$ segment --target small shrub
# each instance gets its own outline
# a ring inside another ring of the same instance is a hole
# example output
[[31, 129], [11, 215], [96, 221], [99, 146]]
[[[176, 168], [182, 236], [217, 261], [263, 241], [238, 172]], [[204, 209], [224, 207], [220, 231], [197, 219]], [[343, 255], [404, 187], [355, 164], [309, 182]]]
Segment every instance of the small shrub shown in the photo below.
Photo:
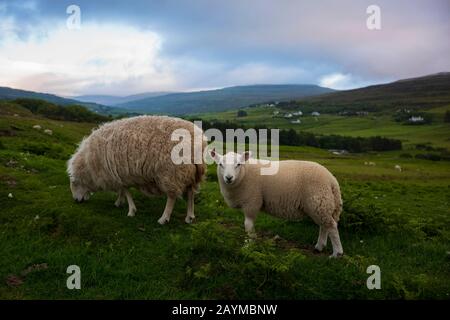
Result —
[[246, 117], [248, 115], [246, 111], [242, 110], [239, 110], [237, 113], [237, 117]]
[[380, 209], [373, 204], [369, 204], [367, 205], [356, 202], [360, 198], [361, 194], [358, 194], [352, 197], [344, 199], [343, 204], [343, 211], [344, 211], [341, 215], [340, 225], [344, 228], [349, 229], [355, 232], [375, 233], [382, 230], [385, 226], [385, 219]]
[[[275, 272], [275, 273], [280, 272], [280, 273], [287, 272], [292, 268], [297, 259], [301, 259], [305, 257], [298, 251], [294, 250], [289, 250], [286, 254], [277, 249], [273, 240], [259, 240], [250, 242], [241, 248], [241, 252], [240, 252], [245, 259], [248, 265], [248, 269], [252, 270], [263, 271], [268, 273]], [[281, 260], [281, 255], [283, 256]]]
[[410, 154], [408, 153], [403, 153], [398, 156], [401, 158], [410, 159], [414, 157]]
[[431, 153], [425, 153], [423, 154], [418, 154], [414, 157], [417, 159], [428, 160], [435, 161], [439, 161], [441, 160], [441, 156], [439, 154]]
[[417, 150], [434, 151], [435, 149], [431, 146], [429, 142], [427, 143], [416, 144], [415, 147]]
[[235, 236], [225, 226], [221, 224], [216, 221], [207, 221], [193, 225], [192, 237], [193, 247], [194, 251], [198, 252], [214, 254], [215, 255], [220, 255], [229, 253], [233, 251], [233, 248], [237, 248], [237, 241]]

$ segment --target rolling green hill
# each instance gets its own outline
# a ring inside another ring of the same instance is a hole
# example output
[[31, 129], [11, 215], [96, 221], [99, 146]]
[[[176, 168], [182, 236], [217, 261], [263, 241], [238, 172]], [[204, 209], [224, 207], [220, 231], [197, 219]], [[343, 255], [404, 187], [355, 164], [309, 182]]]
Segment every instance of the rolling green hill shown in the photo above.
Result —
[[204, 112], [213, 112], [242, 107], [258, 103], [262, 103], [271, 101], [288, 100], [296, 99], [307, 96], [311, 96], [334, 91], [331, 89], [325, 88], [314, 85], [253, 85], [251, 86], [237, 86], [214, 90], [182, 93], [175, 93], [133, 101], [117, 105], [123, 108], [133, 109], [149, 113], [180, 114], [188, 114]]
[[21, 98], [13, 100], [0, 100], [0, 116], [14, 116], [18, 117], [25, 116], [40, 116], [56, 120], [64, 120], [80, 122], [90, 122], [95, 123], [106, 122], [112, 120], [112, 117], [99, 114], [88, 109], [84, 106], [76, 105], [61, 106], [44, 100], [27, 98]]
[[344, 111], [360, 111], [362, 110], [374, 112], [379, 111], [394, 111], [401, 108], [413, 109], [428, 109], [442, 106], [450, 104], [450, 72], [444, 72], [422, 77], [401, 80], [390, 83], [370, 86], [363, 88], [335, 92], [317, 96], [299, 99], [296, 104], [288, 106], [291, 108], [297, 108], [301, 106], [305, 111], [337, 112]]
[[17, 89], [6, 87], [0, 87], [0, 100], [12, 100], [20, 98], [38, 99], [43, 100], [50, 102], [54, 104], [65, 106], [72, 105], [80, 105], [84, 106], [93, 111], [102, 114], [118, 114], [125, 111], [119, 109], [95, 103], [78, 101], [78, 100], [64, 98], [56, 95], [46, 93], [42, 93]]
[[114, 106], [137, 100], [145, 99], [146, 98], [160, 96], [172, 93], [173, 92], [146, 92], [148, 93], [143, 93], [126, 96], [99, 95], [88, 95], [76, 96], [72, 98], [79, 101], [95, 103], [110, 106]]

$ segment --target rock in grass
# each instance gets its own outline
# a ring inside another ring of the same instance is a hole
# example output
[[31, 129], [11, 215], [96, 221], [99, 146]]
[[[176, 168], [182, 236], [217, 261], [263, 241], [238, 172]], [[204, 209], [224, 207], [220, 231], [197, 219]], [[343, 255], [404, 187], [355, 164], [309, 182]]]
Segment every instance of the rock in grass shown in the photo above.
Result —
[[9, 193], [8, 196], [8, 198], [13, 198], [13, 194], [11, 193]]

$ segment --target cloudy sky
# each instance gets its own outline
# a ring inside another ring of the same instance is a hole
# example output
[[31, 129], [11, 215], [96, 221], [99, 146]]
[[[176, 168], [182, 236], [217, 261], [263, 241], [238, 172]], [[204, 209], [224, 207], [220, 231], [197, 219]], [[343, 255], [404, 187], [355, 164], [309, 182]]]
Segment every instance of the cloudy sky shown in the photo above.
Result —
[[[450, 1], [392, 0], [319, 1], [293, 0], [229, 0], [225, 1], [203, 0], [184, 1], [130, 0], [126, 1], [40, 0], [0, 1], [0, 85], [61, 95], [102, 94], [125, 95], [151, 91], [185, 91], [238, 85], [268, 83], [311, 83], [339, 89], [345, 89], [450, 70]], [[381, 30], [369, 30], [366, 25], [368, 5], [377, 4], [381, 10]], [[73, 3], [81, 8], [81, 24], [79, 29], [68, 28], [66, 9]]]

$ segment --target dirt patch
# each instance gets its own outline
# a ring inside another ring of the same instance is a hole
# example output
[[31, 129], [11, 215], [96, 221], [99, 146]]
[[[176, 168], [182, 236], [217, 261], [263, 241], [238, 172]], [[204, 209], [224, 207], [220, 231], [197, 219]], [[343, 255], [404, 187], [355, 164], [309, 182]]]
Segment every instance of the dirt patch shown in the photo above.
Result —
[[0, 181], [3, 185], [4, 184], [10, 188], [13, 188], [17, 186], [17, 180], [14, 178], [10, 176], [6, 175], [0, 175]]
[[11, 137], [16, 136], [16, 134], [14, 130], [8, 129], [0, 129], [0, 138], [1, 136], [6, 137]]
[[10, 287], [18, 287], [23, 284], [23, 280], [22, 278], [15, 275], [8, 275], [5, 280], [6, 284]]
[[323, 251], [321, 252], [316, 251], [314, 246], [306, 244], [301, 244], [295, 241], [282, 238], [281, 236], [272, 234], [272, 233], [267, 231], [258, 232], [258, 237], [269, 240], [269, 239], [273, 240], [278, 248], [285, 250], [296, 249], [300, 251], [304, 254], [310, 256], [327, 256], [328, 254]]
[[6, 284], [10, 287], [17, 287], [21, 286], [24, 282], [27, 275], [33, 272], [40, 271], [48, 269], [48, 267], [47, 263], [44, 263], [40, 264], [34, 264], [30, 266], [23, 270], [20, 274], [20, 276], [13, 274], [8, 275], [5, 280]]

